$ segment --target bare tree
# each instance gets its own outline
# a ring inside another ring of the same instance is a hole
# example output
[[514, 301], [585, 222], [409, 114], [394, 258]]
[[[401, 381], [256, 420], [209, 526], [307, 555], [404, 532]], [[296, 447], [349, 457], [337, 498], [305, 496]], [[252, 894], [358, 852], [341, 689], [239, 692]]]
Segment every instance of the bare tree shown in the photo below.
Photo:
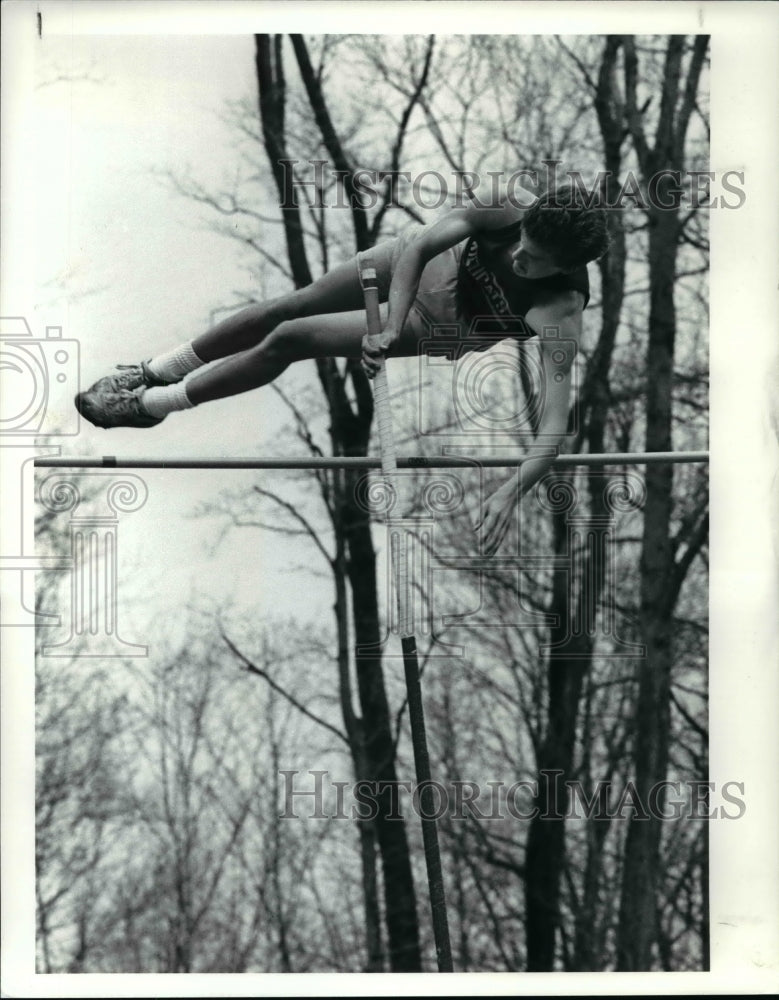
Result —
[[[708, 519], [705, 504], [674, 537], [671, 520], [673, 497], [673, 467], [655, 466], [647, 469], [647, 494], [641, 562], [641, 634], [648, 653], [640, 671], [634, 750], [637, 786], [642, 796], [666, 777], [670, 727], [670, 686], [674, 659], [671, 616], [687, 572], [707, 538]], [[667, 169], [685, 169], [685, 143], [708, 47], [708, 36], [697, 36], [690, 49], [684, 36], [670, 36], [666, 47], [659, 112], [653, 140], [648, 137], [638, 104], [638, 56], [634, 39], [624, 39], [626, 119], [645, 184]], [[672, 377], [676, 331], [675, 287], [678, 246], [687, 221], [679, 206], [669, 210], [649, 204], [648, 214], [650, 302], [647, 376], [646, 450], [670, 450], [672, 443]], [[655, 912], [659, 866], [660, 820], [652, 817], [648, 823], [630, 823], [623, 876], [619, 947], [619, 968], [626, 971], [650, 968], [652, 943], [656, 936]]]
[[[118, 779], [120, 754], [117, 740], [127, 721], [126, 695], [112, 686], [103, 665], [89, 659], [46, 657], [44, 647], [51, 641], [52, 623], [60, 615], [69, 581], [63, 572], [38, 573], [35, 605], [45, 623], [36, 631], [36, 759], [35, 814], [36, 903], [38, 966], [42, 972], [66, 971], [79, 972], [88, 966], [98, 910], [94, 888], [108, 871], [112, 838], [111, 826], [121, 797]], [[45, 508], [37, 512], [35, 532], [37, 552], [68, 557], [68, 531], [62, 531], [63, 516]]]
[[[324, 471], [304, 480], [305, 504], [293, 503], [289, 489], [261, 484], [220, 507], [235, 522], [302, 538], [321, 561], [333, 593], [332, 631], [315, 642], [279, 625], [273, 640], [242, 623], [161, 654], [121, 688], [40, 672], [40, 968], [77, 971], [417, 970], [432, 947], [423, 907], [417, 917], [414, 884], [422, 869], [417, 826], [390, 819], [391, 795], [378, 792], [379, 819], [349, 827], [282, 821], [276, 808], [285, 760], [335, 760], [353, 776], [391, 785], [409, 767], [403, 692], [383, 663], [380, 599], [372, 522], [351, 471]], [[706, 963], [706, 837], [697, 826], [568, 815], [565, 778], [578, 783], [588, 801], [614, 803], [632, 782], [643, 798], [658, 779], [706, 779], [705, 586], [706, 484], [693, 468], [647, 475], [646, 492], [614, 512], [606, 501], [609, 484], [628, 494], [629, 475], [549, 477], [578, 498], [581, 532], [571, 533], [570, 517], [523, 502], [519, 540], [524, 550], [554, 555], [556, 564], [453, 572], [472, 556], [478, 492], [466, 488], [460, 510], [437, 523], [436, 561], [447, 581], [429, 599], [480, 612], [421, 643], [434, 773], [484, 789], [504, 778], [538, 783], [539, 819], [499, 818], [443, 818], [442, 831], [457, 964], [462, 970], [694, 968]], [[209, 208], [276, 286], [303, 287], [332, 262], [370, 245], [408, 217], [423, 217], [390, 179], [371, 208], [360, 202], [356, 165], [396, 170], [414, 163], [472, 174], [553, 160], [579, 165], [587, 179], [602, 171], [603, 195], [612, 202], [635, 163], [644, 189], [653, 171], [702, 163], [706, 142], [686, 136], [700, 111], [706, 40], [665, 39], [349, 38], [256, 37], [257, 98], [242, 107], [238, 127], [251, 153], [252, 185], [214, 194], [178, 178], [179, 188]], [[681, 441], [696, 446], [705, 432], [705, 226], [699, 214], [638, 208], [609, 214], [613, 247], [596, 272], [581, 351], [569, 442], [573, 450], [662, 450]], [[359, 365], [331, 360], [313, 364], [320, 409], [279, 389], [305, 454], [365, 455], [371, 439], [372, 397]], [[327, 212], [309, 187], [288, 198], [294, 163], [317, 155], [334, 169], [348, 211]], [[638, 671], [595, 626], [616, 615], [623, 639], [648, 647]], [[463, 636], [468, 655], [453, 660], [437, 654], [455, 632]], [[268, 163], [279, 201], [276, 209], [258, 191]], [[453, 410], [437, 400], [440, 426], [456, 426]], [[496, 627], [515, 620], [519, 600], [528, 620], [524, 627]], [[599, 546], [608, 524], [609, 577]], [[346, 68], [360, 89], [341, 87]], [[271, 225], [284, 242], [275, 254]], [[413, 441], [409, 403], [404, 430]], [[530, 396], [530, 382], [510, 389]]]
[[[391, 789], [396, 782], [395, 751], [381, 661], [381, 631], [376, 574], [376, 562], [369, 515], [359, 501], [358, 476], [346, 469], [327, 482], [325, 499], [335, 537], [335, 551], [328, 559], [334, 574], [342, 709], [357, 776], [377, 781], [377, 814], [374, 829], [382, 864], [385, 914], [390, 966], [395, 972], [421, 969], [416, 901], [404, 821], [388, 820], [392, 810]], [[291, 195], [289, 166], [294, 162], [287, 119], [288, 86], [284, 68], [284, 44], [281, 36], [256, 37], [256, 63], [262, 140], [279, 197], [290, 275], [296, 288], [310, 284], [314, 276], [308, 260], [303, 214]], [[315, 68], [303, 36], [292, 36], [292, 46], [308, 103], [308, 115], [347, 195], [355, 249], [364, 249], [375, 242], [383, 217], [398, 195], [394, 183], [387, 184], [372, 223], [358, 197], [353, 177], [357, 165], [348, 153], [329, 108], [323, 83], [324, 64]], [[367, 380], [358, 363], [348, 360], [342, 369], [332, 358], [316, 361], [316, 370], [330, 415], [330, 447], [334, 455], [359, 455], [367, 452], [373, 415], [373, 400]], [[381, 968], [378, 909], [372, 863], [372, 847], [363, 832], [362, 852], [367, 916], [368, 968]], [[434, 46], [430, 40], [417, 83], [398, 126], [390, 154], [390, 163], [399, 161], [410, 116], [424, 86]], [[357, 692], [362, 717], [353, 712], [348, 684], [347, 601], [351, 618], [355, 648], [377, 650], [376, 654], [356, 657]], [[328, 236], [314, 205], [310, 215], [325, 260]]]

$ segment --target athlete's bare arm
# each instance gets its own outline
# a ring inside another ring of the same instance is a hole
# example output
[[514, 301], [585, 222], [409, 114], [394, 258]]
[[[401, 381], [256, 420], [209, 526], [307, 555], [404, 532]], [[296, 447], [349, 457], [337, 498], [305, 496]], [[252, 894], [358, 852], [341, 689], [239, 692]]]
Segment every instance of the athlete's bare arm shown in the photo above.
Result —
[[544, 405], [536, 437], [537, 450], [542, 453], [542, 457], [531, 457], [521, 465], [517, 473], [500, 486], [485, 502], [481, 522], [477, 527], [482, 531], [484, 552], [491, 555], [499, 547], [511, 523], [516, 499], [521, 498], [539, 481], [549, 468], [566, 434], [570, 402], [571, 369], [581, 336], [584, 295], [575, 291], [566, 291], [548, 297], [527, 312], [526, 321], [538, 335], [551, 326], [557, 333], [557, 337], [542, 337], [540, 341], [544, 375]]
[[[471, 236], [512, 225], [521, 219], [524, 211], [516, 197], [509, 198], [505, 193], [495, 205], [484, 205], [477, 203], [455, 208], [423, 230], [419, 237], [407, 246], [400, 257], [392, 277], [389, 293], [389, 318], [380, 337], [366, 336], [363, 342], [363, 367], [370, 378], [374, 376], [384, 356], [398, 339], [417, 293], [420, 279], [426, 264], [436, 256]], [[528, 207], [535, 200], [527, 193]]]

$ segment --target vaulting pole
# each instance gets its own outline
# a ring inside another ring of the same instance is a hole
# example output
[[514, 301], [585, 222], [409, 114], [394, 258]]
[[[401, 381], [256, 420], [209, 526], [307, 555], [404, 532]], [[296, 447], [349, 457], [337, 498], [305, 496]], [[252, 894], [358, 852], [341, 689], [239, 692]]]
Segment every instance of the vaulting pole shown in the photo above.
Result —
[[[435, 812], [418, 661], [409, 596], [408, 563], [405, 541], [401, 532], [398, 546], [392, 545], [390, 554], [396, 594], [415, 767], [434, 936], [439, 972], [453, 972], [453, 967], [442, 868]], [[388, 488], [397, 501], [400, 497], [400, 482], [398, 478], [386, 368], [383, 360], [374, 381], [374, 403], [379, 435], [382, 473]], [[360, 259], [360, 275], [365, 299], [368, 334], [377, 336], [381, 334], [378, 290], [375, 269], [366, 253]]]

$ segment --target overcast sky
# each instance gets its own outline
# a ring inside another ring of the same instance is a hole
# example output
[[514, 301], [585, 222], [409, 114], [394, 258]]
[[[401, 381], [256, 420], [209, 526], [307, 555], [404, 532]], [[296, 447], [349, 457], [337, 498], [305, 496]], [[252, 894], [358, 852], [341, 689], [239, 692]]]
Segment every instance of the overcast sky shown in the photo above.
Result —
[[[234, 131], [221, 120], [228, 102], [252, 96], [256, 90], [251, 36], [51, 36], [43, 35], [37, 68], [36, 173], [36, 332], [54, 324], [79, 342], [82, 386], [87, 386], [118, 363], [134, 362], [187, 340], [207, 327], [211, 311], [230, 303], [234, 291], [250, 289], [239, 244], [208, 229], [205, 209], [178, 194], [159, 174], [165, 170], [189, 174], [215, 188], [235, 171]], [[285, 565], [303, 556], [294, 544], [270, 545], [256, 532], [240, 532], [214, 555], [211, 544], [220, 522], [187, 518], [198, 502], [212, 498], [222, 487], [244, 483], [255, 473], [231, 474], [189, 471], [178, 474], [140, 472], [150, 489], [146, 507], [122, 520], [120, 560], [129, 567], [146, 563], [151, 548], [157, 562], [147, 575], [144, 608], [151, 615], [169, 600], [178, 603], [190, 587], [225, 597], [236, 587], [258, 609], [273, 592], [272, 606], [284, 612]], [[172, 416], [152, 430], [116, 429], [107, 432], [81, 420], [78, 439], [66, 443], [68, 453], [167, 456], [236, 456], [279, 452], [274, 443], [287, 418], [272, 392], [259, 391]], [[73, 397], [69, 385], [56, 393], [50, 409], [69, 420]], [[293, 391], [312, 379], [313, 365], [306, 371], [289, 372], [284, 383]], [[278, 243], [279, 232], [268, 230], [268, 246]], [[254, 557], [247, 573], [247, 545]]]

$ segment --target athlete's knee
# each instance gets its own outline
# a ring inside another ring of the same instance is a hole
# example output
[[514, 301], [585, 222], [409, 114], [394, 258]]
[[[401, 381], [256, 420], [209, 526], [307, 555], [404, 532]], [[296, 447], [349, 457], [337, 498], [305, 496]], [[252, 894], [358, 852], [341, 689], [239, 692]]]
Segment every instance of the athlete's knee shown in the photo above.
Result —
[[300, 289], [295, 290], [268, 302], [266, 306], [275, 327], [287, 322], [324, 312], [323, 305], [323, 291], [318, 282], [314, 282], [313, 284]]
[[300, 291], [293, 291], [264, 302], [261, 307], [264, 321], [267, 329], [273, 331], [284, 322], [298, 318], [304, 314], [305, 301], [300, 296]]
[[294, 361], [307, 357], [310, 349], [310, 326], [304, 319], [291, 319], [281, 322], [265, 340], [261, 346], [263, 357], [279, 361]]

